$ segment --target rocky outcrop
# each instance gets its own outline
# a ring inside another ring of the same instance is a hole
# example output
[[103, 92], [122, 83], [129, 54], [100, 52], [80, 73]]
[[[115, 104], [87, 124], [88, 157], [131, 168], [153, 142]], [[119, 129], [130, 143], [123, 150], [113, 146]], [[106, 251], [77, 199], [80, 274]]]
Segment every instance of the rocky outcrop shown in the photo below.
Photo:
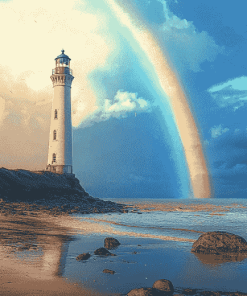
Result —
[[74, 174], [57, 174], [43, 171], [37, 172], [33, 172], [26, 170], [8, 170], [4, 168], [0, 168], [0, 212], [13, 207], [13, 202], [23, 202], [31, 204], [47, 206], [47, 210], [51, 211], [51, 214], [58, 215], [62, 213], [72, 214], [73, 213], [80, 213], [84, 214], [93, 213], [122, 212], [125, 212], [125, 205], [115, 203], [111, 201], [106, 201], [91, 197], [82, 187], [79, 181]]
[[120, 242], [116, 239], [111, 237], [107, 237], [106, 239], [105, 237], [104, 243], [104, 247], [109, 250], [112, 249], [113, 249], [119, 246], [120, 244]]
[[165, 292], [170, 295], [174, 292], [174, 288], [172, 282], [168, 280], [164, 279], [160, 279], [162, 280], [158, 280], [153, 284], [153, 288], [155, 288], [161, 291]]
[[197, 241], [193, 244], [191, 251], [192, 252], [206, 254], [211, 254], [234, 253], [246, 253], [247, 251], [247, 243], [245, 239], [237, 235], [221, 231], [215, 231], [213, 232], [209, 232], [205, 233], [199, 237]]
[[78, 179], [76, 178], [74, 174], [56, 174], [49, 172], [42, 172], [36, 173], [26, 170], [8, 170], [4, 168], [0, 168], [0, 197], [10, 200], [14, 199], [25, 200], [30, 200], [42, 198], [54, 198], [57, 196], [78, 195], [82, 197], [89, 196], [81, 186]]

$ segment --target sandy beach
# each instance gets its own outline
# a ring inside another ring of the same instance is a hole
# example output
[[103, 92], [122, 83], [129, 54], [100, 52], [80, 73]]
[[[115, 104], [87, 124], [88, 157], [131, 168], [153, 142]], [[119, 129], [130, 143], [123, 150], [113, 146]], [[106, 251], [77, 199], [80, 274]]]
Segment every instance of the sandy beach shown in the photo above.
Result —
[[[176, 236], [170, 236], [151, 234], [139, 233], [132, 227], [129, 232], [121, 230], [121, 223], [106, 220], [96, 214], [91, 214], [90, 217], [81, 218], [61, 212], [55, 214], [43, 206], [39, 206], [31, 208], [23, 203], [2, 203], [0, 218], [1, 227], [0, 246], [1, 267], [0, 272], [0, 291], [2, 295], [120, 295], [127, 295], [121, 291], [121, 278], [119, 279], [118, 273], [114, 276], [120, 288], [118, 293], [106, 292], [113, 275], [109, 274], [105, 275], [106, 282], [102, 282], [102, 272], [105, 267], [111, 269], [120, 270], [120, 264], [125, 273], [125, 278], [129, 283], [128, 290], [134, 289], [146, 265], [154, 264], [161, 264], [155, 254], [162, 254], [170, 244], [172, 248], [176, 248], [176, 244], [192, 244], [196, 239]], [[182, 211], [191, 213], [201, 211], [213, 215], [220, 215], [240, 206], [237, 204], [224, 207], [220, 206], [192, 204], [186, 207], [178, 202], [170, 204], [135, 204], [135, 208], [129, 207], [130, 214], [123, 213], [118, 215], [135, 215], [141, 217], [137, 214], [156, 211], [171, 212]], [[76, 256], [83, 252], [92, 251], [103, 246], [103, 241], [110, 233], [112, 237], [117, 237], [123, 245], [124, 251], [111, 251], [118, 256], [109, 258], [94, 258], [88, 262], [76, 262]], [[68, 280], [65, 265], [69, 252], [75, 254], [69, 259], [73, 264], [73, 276]], [[211, 258], [211, 264], [223, 262], [243, 261], [247, 256], [232, 258], [218, 258]], [[204, 232], [199, 230], [182, 228], [173, 228], [179, 233], [190, 233], [198, 236]], [[128, 272], [131, 268], [137, 270], [135, 279], [128, 278]], [[71, 251], [74, 242], [79, 234], [81, 238], [81, 243]], [[196, 256], [202, 263], [207, 264], [208, 256]], [[162, 278], [162, 273], [157, 267], [154, 275], [157, 279]], [[146, 259], [143, 266], [136, 264], [141, 255]], [[100, 284], [105, 286], [104, 291], [99, 291]], [[88, 279], [82, 284], [80, 278]], [[177, 289], [176, 293], [182, 293], [181, 289]], [[115, 225], [120, 229], [116, 230]]]
[[[71, 283], [60, 276], [62, 247], [64, 243], [73, 239], [71, 235], [74, 232], [72, 228], [59, 226], [57, 218], [43, 210], [37, 211], [28, 211], [11, 214], [0, 214], [1, 227], [0, 246], [1, 265], [0, 274], [0, 291], [2, 295], [100, 295], [97, 293], [86, 289], [76, 283]], [[69, 216], [64, 215], [63, 218], [70, 220]], [[37, 253], [37, 256], [28, 256], [32, 253]], [[10, 210], [10, 204], [8, 204], [7, 208]], [[25, 252], [27, 254], [22, 256]]]

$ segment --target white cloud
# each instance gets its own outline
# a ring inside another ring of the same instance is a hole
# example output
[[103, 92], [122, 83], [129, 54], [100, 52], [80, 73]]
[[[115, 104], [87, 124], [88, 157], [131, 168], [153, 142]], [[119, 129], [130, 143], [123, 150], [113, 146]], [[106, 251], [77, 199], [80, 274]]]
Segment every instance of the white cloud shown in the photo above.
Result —
[[232, 106], [234, 111], [235, 111], [244, 106], [247, 101], [247, 77], [245, 76], [241, 76], [243, 77], [238, 77], [217, 85], [215, 85], [208, 89], [208, 91], [210, 94], [215, 100], [219, 107], [225, 107]]
[[211, 137], [214, 138], [216, 138], [220, 136], [224, 133], [228, 132], [229, 130], [229, 128], [223, 128], [221, 124], [219, 126], [215, 126], [210, 129], [211, 133]]
[[[109, 23], [106, 13], [97, 10], [89, 13], [86, 8], [90, 2], [87, 0], [83, 1], [80, 6], [80, 10], [76, 9], [77, 0], [67, 1], [63, 0], [43, 1], [24, 0], [22, 1], [14, 0], [5, 3], [0, 1], [0, 23], [1, 29], [0, 36], [2, 43], [0, 61], [0, 68], [4, 69], [3, 76], [7, 82], [8, 88], [2, 83], [0, 86], [0, 94], [4, 97], [10, 95], [16, 98], [24, 96], [21, 89], [29, 89], [35, 92], [40, 92], [47, 89], [49, 94], [38, 98], [47, 102], [52, 98], [53, 94], [52, 83], [50, 79], [51, 72], [55, 65], [54, 58], [61, 53], [60, 51], [63, 47], [72, 60], [71, 65], [75, 78], [72, 85], [72, 109], [78, 108], [78, 112], [72, 119], [74, 126], [77, 126], [88, 113], [94, 112], [97, 98], [96, 92], [90, 85], [89, 75], [95, 68], [103, 68], [109, 55], [115, 50], [115, 41], [112, 35], [106, 33], [109, 27]], [[37, 96], [29, 97], [29, 99], [40, 105]], [[19, 85], [15, 92], [12, 89], [12, 85]], [[83, 103], [79, 98], [84, 97]]]
[[180, 70], [190, 70], [196, 72], [201, 71], [201, 64], [206, 61], [213, 62], [219, 53], [224, 53], [224, 47], [218, 46], [213, 39], [206, 31], [198, 32], [192, 21], [189, 21], [185, 19], [181, 19], [175, 15], [170, 11], [166, 1], [162, 0], [159, 1], [163, 4], [164, 9], [165, 21], [160, 31], [161, 37], [164, 43], [164, 47], [168, 49], [168, 53], [172, 59], [175, 63], [177, 68], [180, 68]]
[[96, 108], [94, 112], [92, 113], [83, 121], [81, 126], [83, 127], [91, 125], [95, 122], [105, 121], [112, 117], [117, 118], [122, 118], [127, 117], [130, 112], [136, 112], [134, 113], [145, 112], [150, 111], [151, 107], [149, 103], [142, 98], [138, 98], [138, 96], [136, 93], [132, 93], [125, 91], [119, 90], [113, 99], [114, 100], [107, 99], [103, 100], [100, 105]]

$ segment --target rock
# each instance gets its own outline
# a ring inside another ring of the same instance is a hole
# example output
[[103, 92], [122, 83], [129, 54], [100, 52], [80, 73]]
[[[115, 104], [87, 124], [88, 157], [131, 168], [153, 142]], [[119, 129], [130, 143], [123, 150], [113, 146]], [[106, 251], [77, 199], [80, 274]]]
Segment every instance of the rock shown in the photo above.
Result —
[[111, 254], [107, 249], [102, 247], [103, 248], [96, 249], [94, 252], [95, 255], [99, 255], [110, 256]]
[[104, 268], [103, 273], [106, 273], [115, 274], [115, 271], [107, 269], [105, 269]]
[[183, 294], [188, 295], [193, 295], [197, 293], [197, 290], [196, 289], [192, 289], [188, 288], [183, 290]]
[[134, 289], [130, 291], [127, 295], [128, 296], [153, 296], [166, 295], [165, 293], [154, 288], [140, 288], [138, 289]]
[[120, 242], [116, 239], [111, 237], [107, 237], [106, 239], [105, 237], [104, 243], [104, 247], [107, 249], [113, 249], [120, 245]]
[[172, 282], [168, 280], [164, 279], [159, 279], [161, 280], [157, 280], [153, 285], [153, 288], [155, 288], [161, 291], [171, 294], [174, 292], [174, 288]]
[[[221, 296], [221, 293], [219, 292], [207, 291], [204, 291], [200, 292], [200, 295], [207, 296]], [[224, 292], [223, 294], [225, 294]]]
[[76, 257], [76, 260], [80, 261], [81, 260], [88, 260], [86, 259], [90, 258], [91, 255], [88, 253], [84, 253], [79, 255]]
[[205, 233], [199, 237], [197, 241], [193, 244], [191, 251], [192, 252], [207, 254], [213, 254], [232, 253], [236, 253], [247, 252], [247, 243], [245, 239], [237, 235], [221, 231], [215, 231], [213, 232], [209, 232]]

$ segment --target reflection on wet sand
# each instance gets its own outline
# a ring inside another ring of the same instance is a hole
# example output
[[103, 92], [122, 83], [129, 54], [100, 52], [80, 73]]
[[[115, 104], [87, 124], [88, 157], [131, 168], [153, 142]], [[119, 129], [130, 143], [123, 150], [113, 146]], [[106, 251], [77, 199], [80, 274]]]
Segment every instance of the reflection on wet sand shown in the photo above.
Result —
[[247, 258], [247, 254], [243, 254], [239, 253], [235, 254], [226, 253], [221, 255], [212, 254], [208, 254], [192, 253], [204, 264], [209, 264], [215, 266], [223, 263], [230, 262], [238, 262], [242, 261]]
[[99, 295], [98, 293], [87, 290], [74, 284], [65, 282], [60, 276], [63, 275], [64, 263], [69, 243], [73, 238], [69, 233], [67, 228], [59, 226], [55, 223], [54, 218], [40, 211], [39, 217], [33, 217], [27, 213], [25, 216], [17, 214], [11, 215], [0, 215], [0, 223], [1, 227], [0, 240], [0, 260], [1, 264], [0, 273], [0, 292], [6, 295], [59, 295], [63, 292], [63, 295]]

